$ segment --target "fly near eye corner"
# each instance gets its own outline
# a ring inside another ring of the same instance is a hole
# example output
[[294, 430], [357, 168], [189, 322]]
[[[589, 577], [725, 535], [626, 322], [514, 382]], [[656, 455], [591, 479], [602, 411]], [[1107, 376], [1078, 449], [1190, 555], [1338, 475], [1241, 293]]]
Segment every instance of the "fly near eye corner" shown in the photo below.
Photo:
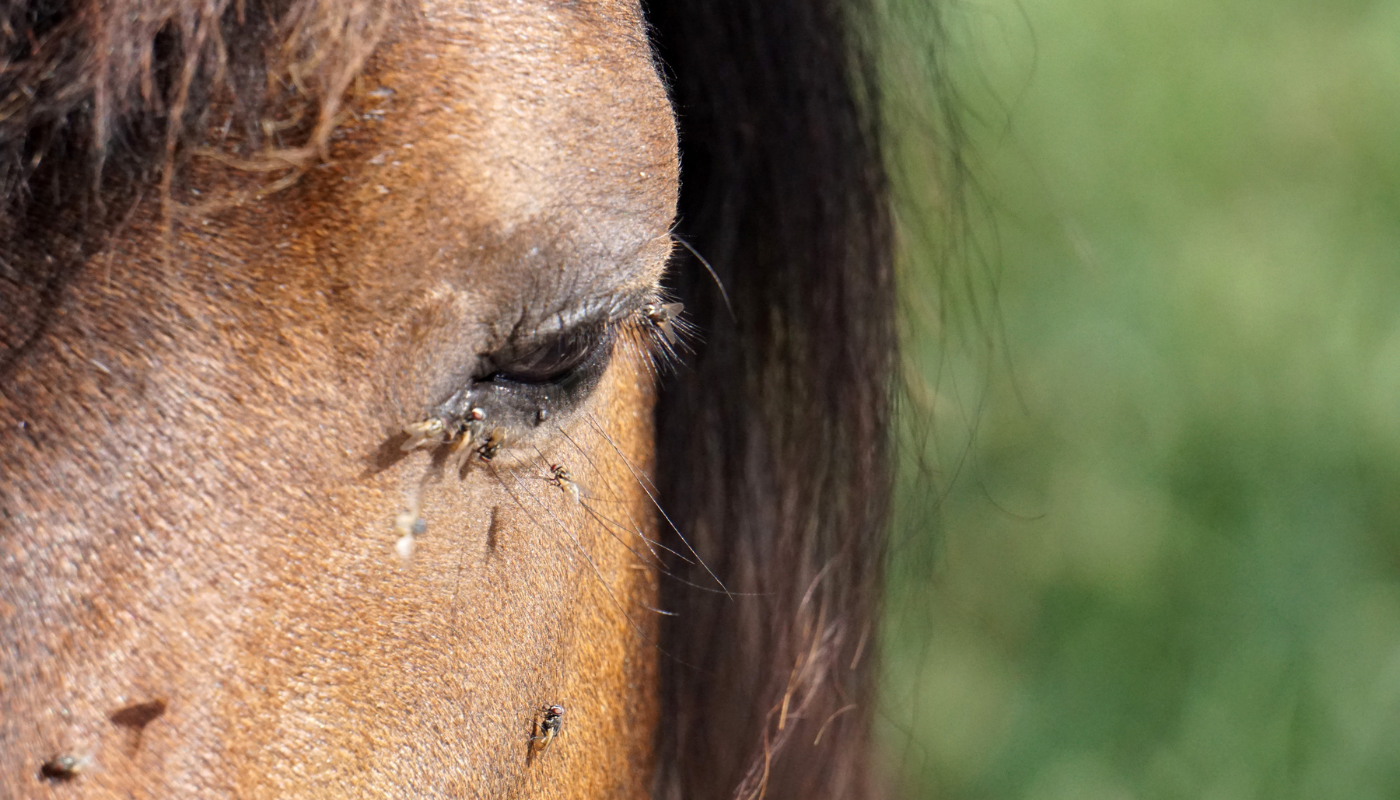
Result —
[[478, 440], [482, 429], [482, 422], [487, 416], [486, 411], [480, 407], [473, 406], [462, 415], [451, 429], [447, 441], [451, 453], [459, 453], [475, 444]]
[[640, 313], [646, 318], [657, 328], [668, 343], [675, 343], [678, 339], [674, 327], [674, 322], [684, 310], [684, 304], [679, 302], [669, 303], [649, 302], [640, 309]]
[[409, 438], [400, 445], [401, 452], [410, 452], [421, 447], [440, 444], [447, 427], [443, 419], [439, 417], [432, 417], [404, 426], [402, 430]]
[[481, 461], [489, 462], [495, 458], [506, 443], [507, 435], [504, 429], [498, 428], [492, 430], [483, 444], [476, 449], [476, 454]]
[[475, 433], [473, 426], [486, 418], [486, 412], [482, 407], [473, 406], [459, 416], [455, 414], [449, 414], [446, 419], [442, 416], [433, 416], [404, 426], [401, 431], [408, 437], [400, 446], [401, 452], [408, 452], [425, 447], [432, 447], [443, 444], [453, 445], [455, 450], [465, 446], [463, 442], [470, 442]]

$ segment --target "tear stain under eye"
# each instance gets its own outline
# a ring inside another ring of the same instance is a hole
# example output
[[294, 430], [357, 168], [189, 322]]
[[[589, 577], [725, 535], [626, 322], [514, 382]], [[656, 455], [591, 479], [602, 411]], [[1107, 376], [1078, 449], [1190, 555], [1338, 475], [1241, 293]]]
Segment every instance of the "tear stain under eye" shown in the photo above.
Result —
[[395, 519], [394, 529], [401, 534], [395, 545], [395, 552], [403, 563], [407, 563], [411, 560], [416, 548], [417, 539], [425, 534], [427, 530], [426, 521], [419, 517], [417, 510], [408, 510], [398, 514]]
[[425, 476], [417, 481], [409, 493], [406, 503], [406, 508], [395, 516], [393, 528], [400, 534], [393, 547], [402, 565], [406, 565], [411, 561], [416, 548], [417, 538], [425, 534], [427, 530], [426, 522], [420, 515], [420, 500], [424, 484], [429, 477]]
[[398, 448], [405, 453], [422, 448], [436, 448], [434, 459], [426, 471], [414, 481], [406, 499], [405, 508], [394, 517], [393, 528], [398, 535], [394, 545], [394, 550], [402, 566], [411, 563], [417, 548], [418, 539], [427, 533], [427, 524], [421, 515], [421, 496], [426, 485], [441, 476], [441, 471], [450, 459], [458, 458], [458, 470], [464, 472], [469, 466], [474, 454], [483, 461], [489, 461], [505, 442], [505, 433], [498, 428], [483, 439], [481, 432], [487, 415], [484, 409], [472, 405], [457, 425], [449, 425], [440, 417], [431, 417], [404, 427], [403, 432], [408, 438]]

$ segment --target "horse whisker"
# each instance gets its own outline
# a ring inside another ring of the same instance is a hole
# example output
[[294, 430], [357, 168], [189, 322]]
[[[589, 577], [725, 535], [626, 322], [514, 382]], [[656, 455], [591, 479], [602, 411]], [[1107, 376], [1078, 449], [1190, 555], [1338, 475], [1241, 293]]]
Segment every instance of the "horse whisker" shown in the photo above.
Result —
[[[696, 563], [673, 549], [660, 542], [648, 538], [639, 531], [633, 530], [629, 532], [634, 533], [646, 543], [650, 552], [659, 559], [659, 555], [653, 547], [663, 550], [690, 564]], [[600, 514], [586, 504], [580, 503], [599, 523], [612, 525], [623, 530], [627, 529], [621, 523], [606, 516]]]
[[[543, 528], [530, 512], [530, 511], [519, 498], [505, 483], [503, 479], [501, 479], [497, 471], [493, 469], [494, 470], [490, 470], [491, 474], [495, 477], [502, 487], [511, 497], [516, 503], [538, 527]], [[574, 555], [566, 549], [564, 555], [572, 561], [576, 559]], [[538, 498], [531, 498], [534, 499], [539, 503]], [[549, 535], [553, 536], [554, 535], [551, 531]], [[578, 544], [576, 538], [574, 543]], [[582, 549], [581, 544], [579, 546], [581, 551]], [[567, 528], [564, 532], [568, 533]], [[546, 507], [546, 511], [550, 510]], [[601, 581], [601, 574], [600, 576], [599, 575]], [[594, 568], [596, 571], [596, 566]]]
[[[643, 562], [629, 566], [635, 569], [655, 569], [658, 574], [683, 585], [708, 593], [725, 594], [731, 597], [768, 597], [773, 595], [769, 592], [735, 592], [725, 589], [715, 589], [692, 582], [666, 569], [658, 564], [649, 564]], [[634, 527], [631, 531], [649, 545], [653, 545], [694, 566], [697, 562], [660, 542], [650, 539]], [[579, 503], [598, 523], [606, 525], [611, 524], [620, 529], [625, 529], [622, 524], [598, 513], [585, 503]], [[652, 554], [660, 560], [659, 554], [652, 550]], [[580, 450], [581, 454], [587, 455], [586, 451]], [[570, 441], [577, 448], [577, 443]]]
[[709, 567], [691, 544], [679, 530], [646, 484], [614, 441], [598, 423], [591, 413], [585, 412], [590, 422], [618, 454], [630, 472], [669, 525], [694, 556], [698, 559], [700, 564], [732, 600], [733, 596], [727, 587]]
[[[698, 667], [676, 656], [664, 648], [644, 631], [631, 617], [603, 578], [602, 573], [581, 543], [546, 505], [533, 494], [515, 472], [508, 470], [519, 486], [556, 521], [578, 548], [580, 552], [593, 568], [595, 575], [605, 590], [612, 603], [616, 606], [627, 622], [647, 644], [664, 657], [690, 670], [699, 671]], [[491, 473], [522, 509], [528, 511], [500, 476], [496, 469], [490, 469]], [[540, 527], [544, 527], [531, 515], [530, 520]], [[639, 564], [631, 566], [644, 566]]]
[[[655, 544], [678, 556], [688, 563], [696, 563], [686, 558], [675, 551], [645, 536], [641, 531], [641, 527], [632, 516], [625, 503], [623, 503], [623, 508], [633, 531], [637, 533], [642, 539], [648, 543], [648, 549], [651, 550], [650, 544]], [[586, 449], [582, 448], [578, 442], [560, 426], [560, 433], [589, 463], [597, 474], [603, 474], [597, 463]], [[661, 557], [652, 550], [659, 562]]]
[[703, 266], [714, 281], [719, 291], [732, 320], [737, 323], [737, 318], [727, 293], [717, 273], [708, 261], [691, 245], [673, 232], [672, 236], [673, 240], [680, 244], [694, 256]]
[[[693, 564], [690, 560], [663, 544], [647, 537], [633, 518], [625, 503], [618, 499], [614, 501], [623, 506], [624, 511], [627, 515], [631, 524], [631, 531], [644, 541], [652, 555], [660, 562], [661, 558], [652, 545], [659, 547], [686, 561]], [[601, 515], [591, 507], [580, 500], [579, 504], [592, 516], [601, 523], [605, 524], [610, 523], [622, 531], [627, 529], [621, 523]], [[561, 434], [586, 458], [597, 474], [602, 474], [597, 465], [586, 452], [560, 427]], [[542, 461], [548, 461], [541, 450], [535, 447]]]
[[[572, 540], [582, 556], [586, 559], [592, 568], [600, 584], [629, 625], [646, 641], [660, 650], [659, 645], [653, 641], [629, 615], [608, 584], [600, 569], [576, 536], [559, 519], [550, 508], [536, 497], [513, 471], [507, 470], [525, 492], [552, 517], [568, 537]], [[504, 482], [496, 470], [491, 470], [504, 487]]]
[[[608, 533], [637, 558], [639, 562], [646, 563], [646, 559], [613, 531], [612, 527], [606, 524], [603, 517], [601, 517], [580, 500], [578, 500], [578, 505], [603, 526]], [[659, 555], [648, 547], [653, 557], [660, 561]], [[650, 543], [643, 535], [642, 540]], [[540, 457], [543, 459], [543, 452]]]

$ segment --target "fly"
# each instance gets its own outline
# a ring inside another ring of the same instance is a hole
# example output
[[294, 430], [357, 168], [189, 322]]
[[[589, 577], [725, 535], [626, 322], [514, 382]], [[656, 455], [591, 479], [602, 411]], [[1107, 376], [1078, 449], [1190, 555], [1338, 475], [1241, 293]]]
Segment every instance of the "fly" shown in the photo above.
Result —
[[433, 417], [405, 426], [402, 431], [409, 437], [399, 448], [404, 452], [409, 452], [423, 446], [441, 442], [443, 435], [446, 430], [446, 425], [442, 419], [437, 417]]
[[68, 754], [61, 754], [42, 762], [40, 769], [40, 776], [54, 782], [64, 782], [72, 780], [80, 774], [90, 761], [90, 757], [81, 757]]
[[545, 479], [550, 483], [557, 486], [572, 498], [576, 503], [580, 502], [580, 487], [572, 478], [571, 474], [567, 468], [559, 464], [550, 464], [551, 477]]
[[550, 705], [541, 709], [542, 718], [538, 726], [539, 734], [530, 738], [537, 750], [542, 753], [547, 750], [553, 740], [560, 732], [565, 708], [559, 705]]
[[477, 456], [484, 462], [490, 462], [499, 452], [504, 447], [506, 440], [506, 434], [504, 429], [496, 428], [488, 435], [487, 439], [476, 451]]
[[658, 329], [668, 343], [675, 343], [677, 339], [674, 328], [674, 321], [681, 313], [684, 307], [683, 303], [645, 303], [640, 312], [649, 319]]

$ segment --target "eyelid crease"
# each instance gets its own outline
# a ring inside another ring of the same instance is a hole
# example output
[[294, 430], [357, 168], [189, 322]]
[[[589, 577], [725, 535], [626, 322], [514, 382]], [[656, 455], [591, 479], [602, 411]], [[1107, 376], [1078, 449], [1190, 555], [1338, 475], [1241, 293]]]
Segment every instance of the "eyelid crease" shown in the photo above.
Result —
[[524, 318], [512, 333], [512, 338], [534, 339], [584, 326], [596, 321], [611, 324], [624, 320], [633, 315], [655, 294], [655, 289], [631, 289], [591, 298], [586, 302], [565, 307], [544, 316], [521, 337], [519, 332], [526, 327]]

